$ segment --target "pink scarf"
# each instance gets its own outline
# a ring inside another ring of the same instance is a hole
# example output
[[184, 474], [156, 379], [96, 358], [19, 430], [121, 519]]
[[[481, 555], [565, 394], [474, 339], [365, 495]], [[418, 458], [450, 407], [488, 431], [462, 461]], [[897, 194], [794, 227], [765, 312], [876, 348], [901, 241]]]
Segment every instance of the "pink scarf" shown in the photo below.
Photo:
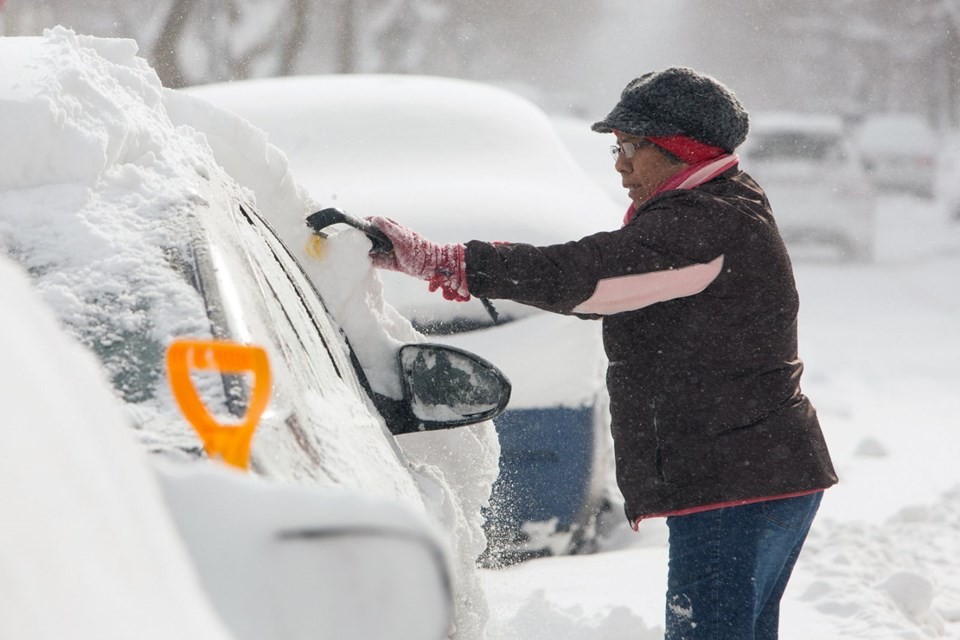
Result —
[[[738, 164], [739, 158], [734, 154], [724, 154], [689, 166], [675, 174], [658, 187], [650, 197], [666, 191], [692, 189], [705, 183]], [[636, 214], [635, 206], [631, 203], [622, 222], [625, 226]]]

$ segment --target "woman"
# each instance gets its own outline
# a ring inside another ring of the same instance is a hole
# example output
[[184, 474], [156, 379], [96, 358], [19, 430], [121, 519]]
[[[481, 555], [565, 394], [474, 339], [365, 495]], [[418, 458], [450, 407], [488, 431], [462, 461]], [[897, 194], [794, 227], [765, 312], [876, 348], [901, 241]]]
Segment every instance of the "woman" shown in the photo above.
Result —
[[799, 387], [803, 366], [797, 354], [797, 294], [791, 264], [763, 190], [739, 168], [734, 151], [748, 135], [748, 114], [734, 94], [717, 80], [683, 67], [644, 74], [627, 85], [611, 113], [592, 129], [616, 135], [615, 166], [632, 201], [622, 228], [554, 246], [479, 242], [439, 245], [386, 218], [369, 219], [394, 242], [392, 254], [373, 254], [374, 264], [424, 279], [450, 299], [467, 300], [471, 295], [512, 300], [556, 312], [602, 319], [618, 483], [629, 522], [636, 529], [644, 518], [666, 517], [671, 536], [666, 613], [666, 638], [776, 639], [780, 600], [825, 489], [838, 481], [813, 407]]

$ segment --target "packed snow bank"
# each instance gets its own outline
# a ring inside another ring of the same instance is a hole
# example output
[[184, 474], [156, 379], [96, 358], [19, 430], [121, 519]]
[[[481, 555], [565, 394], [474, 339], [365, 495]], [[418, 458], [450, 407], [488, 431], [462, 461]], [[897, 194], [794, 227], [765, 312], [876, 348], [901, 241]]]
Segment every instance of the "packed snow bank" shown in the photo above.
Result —
[[[99, 40], [97, 46], [99, 54], [96, 58], [84, 54], [83, 47], [93, 46], [94, 40], [80, 36], [64, 37], [60, 31], [55, 40], [47, 40], [39, 60], [30, 57], [39, 38], [19, 38], [21, 46], [11, 43], [6, 46], [3, 64], [5, 71], [0, 78], [0, 91], [14, 99], [5, 103], [4, 117], [0, 122], [0, 134], [7, 149], [17, 151], [0, 156], [0, 190], [15, 186], [23, 188], [59, 183], [95, 181], [106, 168], [135, 157], [157, 152], [163, 141], [151, 132], [150, 123], [129, 115], [126, 108], [143, 100], [149, 107], [160, 104], [160, 88], [157, 83], [142, 81], [148, 66], [145, 61], [133, 58], [138, 48], [131, 40]], [[116, 86], [91, 84], [89, 77], [107, 73], [120, 61], [131, 66], [125, 76], [117, 81], [138, 82], [141, 90], [135, 93], [114, 90]], [[59, 86], [51, 86], [43, 74], [17, 73], [16, 69], [31, 69], [40, 67], [63, 68], [57, 79]], [[55, 147], [36, 142], [49, 139], [51, 132], [56, 132], [59, 144]], [[62, 92], [70, 92], [70, 100], [56, 100]]]
[[[324, 260], [307, 257], [304, 215], [316, 206], [292, 178], [283, 153], [268, 143], [264, 134], [235, 116], [162, 87], [156, 75], [137, 54], [134, 42], [80, 36], [58, 27], [41, 38], [4, 38], [0, 44], [0, 135], [4, 136], [7, 152], [0, 157], [0, 251], [29, 266], [35, 288], [72, 334], [93, 336], [102, 359], [112, 353], [109, 346], [129, 331], [149, 332], [162, 347], [173, 336], [203, 334], [203, 302], [190, 286], [163, 279], [171, 264], [161, 248], [182, 236], [177, 217], [195, 209], [205, 194], [198, 192], [197, 183], [223, 183], [256, 203], [305, 266], [378, 388], [388, 393], [398, 388], [393, 354], [400, 343], [423, 340], [383, 301], [381, 282], [366, 258], [367, 242], [360, 234], [345, 232], [328, 241]], [[481, 511], [497, 473], [499, 446], [491, 423], [443, 432], [411, 435], [401, 440], [402, 456], [393, 440], [383, 436], [373, 449], [340, 439], [335, 450], [337, 475], [318, 468], [310, 477], [338, 478], [343, 483], [380, 478], [379, 490], [424, 511], [447, 534], [454, 558], [457, 638], [480, 638], [488, 613], [474, 562], [485, 547]], [[333, 416], [347, 430], [361, 406]], [[92, 307], [106, 323], [89, 325]], [[135, 274], [136, 286], [118, 286], [129, 274]], [[394, 457], [391, 466], [380, 465], [384, 450]], [[142, 403], [127, 405], [134, 415], [146, 409]], [[167, 392], [158, 402], [172, 402]]]
[[22, 640], [109, 640], [189, 638], [199, 640], [225, 640], [230, 637], [212, 611], [166, 509], [144, 454], [134, 445], [130, 431], [98, 363], [84, 348], [66, 337], [52, 313], [32, 289], [26, 274], [0, 255], [0, 285], [4, 302], [0, 315], [0, 353], [4, 353], [0, 376], [0, 403], [4, 415], [0, 438], [0, 499], [5, 515], [0, 534], [0, 572], [3, 576], [3, 596], [0, 600], [0, 637]]
[[615, 607], [601, 614], [588, 615], [580, 606], [561, 608], [547, 599], [543, 590], [537, 590], [523, 600], [516, 614], [509, 620], [493, 625], [493, 637], [503, 640], [583, 640], [590, 637], [599, 640], [613, 640], [629, 638], [633, 640], [659, 640], [663, 638], [662, 629], [655, 627], [651, 629], [627, 607]]

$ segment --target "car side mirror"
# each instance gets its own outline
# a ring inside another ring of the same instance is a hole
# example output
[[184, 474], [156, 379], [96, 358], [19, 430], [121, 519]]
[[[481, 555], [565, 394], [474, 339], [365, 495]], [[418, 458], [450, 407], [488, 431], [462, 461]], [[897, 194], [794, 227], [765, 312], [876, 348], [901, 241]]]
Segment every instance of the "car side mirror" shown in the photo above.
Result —
[[510, 397], [511, 386], [504, 374], [491, 363], [472, 353], [446, 345], [426, 343], [422, 344], [408, 344], [401, 347], [398, 354], [403, 394], [404, 415], [399, 425], [390, 425], [394, 434], [441, 429], [467, 425], [491, 419], [504, 412]]

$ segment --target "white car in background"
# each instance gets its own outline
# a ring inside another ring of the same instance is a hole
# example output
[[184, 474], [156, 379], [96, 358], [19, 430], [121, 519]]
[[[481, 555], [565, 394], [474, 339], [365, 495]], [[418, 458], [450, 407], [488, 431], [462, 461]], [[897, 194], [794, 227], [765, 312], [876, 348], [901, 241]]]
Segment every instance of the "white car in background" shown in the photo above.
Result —
[[934, 196], [939, 146], [937, 134], [921, 115], [905, 113], [868, 114], [860, 124], [856, 136], [856, 142], [868, 172], [875, 185], [886, 190], [910, 192], [929, 199]]
[[755, 113], [751, 115], [749, 136], [738, 151], [742, 168], [755, 178], [768, 197], [778, 226], [788, 245], [825, 245], [836, 251], [842, 260], [867, 261], [872, 258], [875, 228], [875, 193], [861, 163], [858, 152], [851, 142], [841, 117], [825, 114], [778, 113]]
[[[268, 133], [270, 141], [284, 151], [298, 180], [323, 207], [336, 206], [355, 216], [380, 215], [396, 219], [438, 242], [481, 240], [553, 244], [576, 239], [597, 231], [617, 228], [623, 212], [572, 160], [545, 114], [533, 104], [504, 90], [462, 80], [426, 77], [345, 75], [266, 79], [190, 88], [189, 93], [237, 113]], [[600, 324], [552, 314], [508, 301], [493, 301], [501, 319], [496, 324], [479, 300], [456, 304], [428, 291], [425, 283], [398, 274], [383, 273], [385, 298], [421, 331], [476, 352], [503, 369], [513, 385], [510, 407], [496, 422], [501, 449], [500, 476], [494, 488], [487, 524], [491, 565], [540, 554], [590, 548], [597, 514], [611, 500], [612, 464]]]

